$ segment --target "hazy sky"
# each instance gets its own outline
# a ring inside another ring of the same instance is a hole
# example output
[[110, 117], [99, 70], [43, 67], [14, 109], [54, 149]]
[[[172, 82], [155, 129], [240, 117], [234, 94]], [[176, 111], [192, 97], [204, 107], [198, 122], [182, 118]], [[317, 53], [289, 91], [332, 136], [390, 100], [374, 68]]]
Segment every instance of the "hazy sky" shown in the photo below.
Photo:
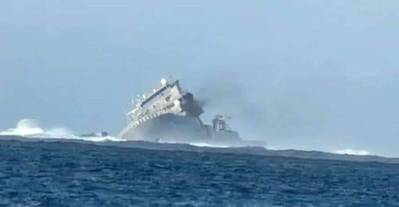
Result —
[[399, 24], [399, 2], [395, 0], [376, 1], [372, 0], [312, 0], [296, 1], [284, 0], [233, 1], [229, 0], [212, 1], [86, 0], [1, 0], [0, 5], [0, 130], [12, 127], [22, 118], [37, 118], [47, 127], [64, 126], [78, 132], [108, 130], [115, 133], [125, 126], [125, 113], [130, 107], [130, 98], [155, 86], [161, 77], [171, 75], [182, 80], [183, 85], [203, 98], [218, 97], [209, 101], [207, 119], [217, 112], [233, 115], [232, 125], [246, 138], [267, 140], [272, 147], [326, 150], [355, 149], [383, 155], [399, 156]]

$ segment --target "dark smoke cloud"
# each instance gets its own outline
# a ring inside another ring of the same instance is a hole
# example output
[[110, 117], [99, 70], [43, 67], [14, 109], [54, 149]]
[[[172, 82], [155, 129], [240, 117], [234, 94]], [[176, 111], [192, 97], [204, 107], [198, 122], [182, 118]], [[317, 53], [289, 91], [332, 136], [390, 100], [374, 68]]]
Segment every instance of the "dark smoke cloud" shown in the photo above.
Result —
[[210, 114], [214, 115], [219, 114], [232, 117], [231, 123], [235, 130], [241, 130], [245, 128], [251, 128], [251, 138], [255, 138], [253, 134], [256, 134], [258, 140], [265, 134], [261, 127], [267, 120], [267, 113], [265, 108], [258, 103], [256, 103], [254, 99], [250, 97], [251, 95], [244, 86], [237, 82], [230, 80], [222, 79], [214, 80], [209, 80], [202, 85], [196, 94], [196, 98], [205, 109], [205, 113], [209, 116]]
[[256, 84], [256, 87], [246, 84], [239, 79], [230, 77], [229, 79], [225, 78], [215, 78], [205, 81], [196, 93], [196, 98], [203, 106], [206, 114], [218, 114], [227, 115], [232, 117], [231, 123], [236, 130], [240, 131], [245, 138], [264, 140], [285, 139], [297, 138], [301, 136], [310, 136], [312, 133], [311, 126], [320, 130], [326, 119], [326, 109], [316, 103], [308, 93], [306, 88], [301, 88], [292, 84], [288, 88], [281, 85], [276, 87], [273, 82]]
[[242, 118], [250, 119], [256, 122], [264, 121], [266, 114], [264, 113], [265, 109], [252, 101], [251, 103], [250, 95], [246, 90], [240, 83], [227, 80], [211, 80], [205, 84], [199, 90], [197, 94], [197, 98], [201, 105], [206, 109], [211, 109], [220, 111], [221, 114], [231, 116], [236, 116]]

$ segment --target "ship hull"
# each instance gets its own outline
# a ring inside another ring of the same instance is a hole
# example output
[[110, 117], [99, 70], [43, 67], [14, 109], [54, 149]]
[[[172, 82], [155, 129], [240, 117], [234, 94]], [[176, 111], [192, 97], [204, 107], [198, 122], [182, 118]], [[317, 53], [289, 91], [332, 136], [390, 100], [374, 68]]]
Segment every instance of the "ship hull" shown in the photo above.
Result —
[[202, 124], [198, 118], [171, 114], [166, 114], [147, 121], [138, 126], [125, 129], [123, 134], [119, 135], [124, 139], [129, 140], [140, 140], [154, 142], [190, 143], [206, 144], [224, 146], [253, 146], [258, 144], [242, 141], [237, 133], [233, 131], [214, 132]]
[[129, 140], [136, 140], [155, 141], [159, 140], [170, 141], [192, 141], [199, 140], [205, 136], [202, 130], [200, 121], [196, 118], [171, 114], [166, 114], [150, 120], [144, 122], [137, 126], [126, 129], [125, 133], [121, 134], [121, 138]]

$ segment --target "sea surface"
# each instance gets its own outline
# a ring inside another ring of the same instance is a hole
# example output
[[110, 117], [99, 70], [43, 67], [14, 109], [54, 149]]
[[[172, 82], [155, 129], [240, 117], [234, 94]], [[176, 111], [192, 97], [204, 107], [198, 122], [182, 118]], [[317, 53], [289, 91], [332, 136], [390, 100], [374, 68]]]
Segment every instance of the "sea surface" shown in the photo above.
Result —
[[298, 159], [237, 154], [149, 150], [74, 143], [52, 143], [9, 141], [0, 141], [0, 206], [94, 206], [220, 206], [390, 206], [399, 206], [399, 165], [390, 164]]

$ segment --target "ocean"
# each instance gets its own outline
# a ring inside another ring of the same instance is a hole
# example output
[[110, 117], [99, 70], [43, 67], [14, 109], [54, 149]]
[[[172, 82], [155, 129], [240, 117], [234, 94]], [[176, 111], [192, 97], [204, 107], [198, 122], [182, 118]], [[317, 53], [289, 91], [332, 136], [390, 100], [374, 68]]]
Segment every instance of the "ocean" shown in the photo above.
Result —
[[357, 162], [316, 160], [240, 154], [151, 150], [135, 148], [124, 148], [112, 146], [100, 146], [82, 143], [55, 143], [2, 140], [0, 144], [0, 206], [80, 206], [203, 206], [355, 206], [399, 206], [399, 165], [370, 162]]

